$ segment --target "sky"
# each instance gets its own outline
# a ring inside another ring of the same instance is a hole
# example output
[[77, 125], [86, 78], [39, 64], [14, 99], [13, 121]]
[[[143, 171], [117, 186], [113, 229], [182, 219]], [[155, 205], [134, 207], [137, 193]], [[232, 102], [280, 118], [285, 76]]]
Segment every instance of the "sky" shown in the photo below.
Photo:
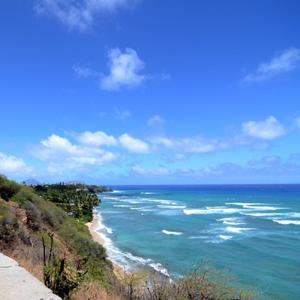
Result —
[[0, 2], [0, 173], [19, 181], [34, 178], [41, 182], [76, 181], [104, 184], [193, 184], [300, 183], [300, 2], [296, 0], [207, 1], [189, 0], [12, 0]]

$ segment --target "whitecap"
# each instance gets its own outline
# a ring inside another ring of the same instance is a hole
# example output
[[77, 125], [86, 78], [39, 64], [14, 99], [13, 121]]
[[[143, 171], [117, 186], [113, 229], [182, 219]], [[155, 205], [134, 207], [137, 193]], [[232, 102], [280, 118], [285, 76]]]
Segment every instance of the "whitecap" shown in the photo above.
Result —
[[266, 205], [266, 203], [256, 203], [250, 202], [252, 203], [248, 202], [227, 202], [224, 204], [229, 205], [241, 206], [244, 207], [246, 205]]
[[287, 208], [281, 207], [267, 206], [251, 205], [245, 205], [244, 208], [256, 210], [265, 211], [269, 210], [273, 211], [285, 209]]
[[167, 235], [174, 235], [178, 236], [184, 234], [182, 232], [170, 231], [164, 229], [163, 231], [162, 229], [162, 233], [166, 234]]
[[153, 199], [141, 198], [144, 200], [148, 202], [152, 202], [157, 203], [164, 205], [176, 205], [179, 203], [170, 200], [158, 199]]
[[278, 216], [285, 215], [281, 213], [254, 213], [248, 212], [250, 213], [241, 213], [244, 215], [248, 216], [261, 217], [265, 217]]
[[187, 207], [183, 205], [182, 205], [157, 205], [157, 207], [165, 209], [183, 209]]
[[130, 210], [133, 210], [145, 212], [155, 211], [155, 209], [148, 207], [130, 207]]
[[184, 208], [183, 213], [187, 215], [208, 214], [231, 214], [238, 213], [241, 211], [240, 209], [223, 207], [207, 207], [203, 209], [185, 209]]
[[229, 225], [233, 226], [242, 225], [246, 223], [244, 222], [238, 221], [241, 219], [234, 217], [230, 217], [232, 218], [227, 218], [217, 219], [217, 221], [221, 222], [225, 225]]
[[226, 232], [237, 233], [242, 233], [244, 231], [248, 231], [253, 229], [251, 228], [246, 228], [234, 227], [228, 226], [228, 228], [227, 226], [225, 230]]
[[189, 239], [205, 239], [208, 237], [206, 236], [190, 236]]
[[257, 210], [263, 210], [261, 211], [272, 210], [270, 211], [276, 210], [287, 209], [282, 207], [269, 206], [268, 204], [264, 203], [259, 203], [241, 202], [227, 202], [226, 205], [232, 205], [241, 206], [246, 209]]
[[272, 221], [282, 225], [300, 225], [300, 220], [281, 220], [275, 219]]
[[227, 240], [232, 239], [233, 236], [227, 235], [219, 235], [219, 237], [223, 240]]

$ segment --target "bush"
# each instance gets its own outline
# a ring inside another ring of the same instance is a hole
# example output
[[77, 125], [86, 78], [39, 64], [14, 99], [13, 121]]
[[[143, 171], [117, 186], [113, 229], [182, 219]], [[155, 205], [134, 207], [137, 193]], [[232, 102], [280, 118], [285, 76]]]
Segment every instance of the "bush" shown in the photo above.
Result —
[[0, 175], [0, 198], [1, 198], [6, 201], [8, 201], [19, 191], [20, 187], [18, 184], [12, 181], [7, 180], [5, 176]]
[[28, 227], [35, 231], [41, 228], [42, 222], [41, 214], [37, 207], [31, 202], [27, 201], [24, 205], [25, 210], [26, 208], [27, 223]]
[[0, 240], [6, 243], [9, 243], [13, 241], [16, 237], [18, 233], [19, 225], [16, 218], [11, 214], [8, 207], [0, 202]]
[[33, 202], [38, 196], [33, 192], [32, 188], [25, 186], [20, 186], [18, 192], [13, 196], [11, 200], [18, 203], [23, 204], [27, 201]]

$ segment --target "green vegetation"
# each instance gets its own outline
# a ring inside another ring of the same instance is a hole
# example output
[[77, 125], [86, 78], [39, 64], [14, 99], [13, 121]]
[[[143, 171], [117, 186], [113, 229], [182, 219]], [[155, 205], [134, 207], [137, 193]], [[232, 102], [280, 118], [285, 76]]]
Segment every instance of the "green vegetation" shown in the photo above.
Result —
[[[109, 288], [114, 280], [111, 263], [107, 258], [105, 249], [100, 245], [94, 242], [84, 221], [90, 218], [92, 211], [91, 203], [97, 204], [95, 190], [88, 189], [83, 191], [77, 190], [79, 197], [74, 196], [74, 190], [79, 188], [74, 185], [70, 187], [64, 185], [50, 186], [45, 187], [41, 186], [42, 190], [38, 193], [31, 187], [20, 185], [8, 180], [4, 177], [0, 175], [0, 191], [1, 195], [0, 204], [0, 251], [9, 254], [12, 250], [14, 254], [17, 248], [19, 253], [23, 253], [26, 247], [31, 247], [25, 252], [31, 251], [32, 257], [43, 252], [42, 237], [45, 242], [46, 248], [50, 243], [49, 233], [54, 237], [53, 246], [53, 258], [47, 266], [43, 266], [43, 260], [41, 255], [39, 263], [44, 271], [44, 279], [48, 277], [53, 279], [53, 274], [57, 274], [55, 270], [60, 270], [60, 262], [64, 260], [64, 269], [69, 271], [60, 273], [55, 282], [56, 286], [61, 286], [64, 282], [57, 282], [59, 278], [65, 282], [73, 282], [76, 286], [83, 283], [96, 280], [105, 288]], [[76, 206], [71, 206], [72, 218], [61, 208], [65, 208], [76, 199]], [[64, 198], [64, 202], [60, 202], [61, 205], [57, 206], [54, 202]], [[80, 278], [80, 281], [75, 284], [73, 278]], [[57, 198], [51, 198], [52, 202], [48, 200], [52, 195], [54, 197], [56, 191]], [[57, 191], [60, 188], [63, 191], [61, 197]], [[80, 207], [82, 213], [77, 213]], [[80, 203], [81, 199], [85, 203]], [[72, 196], [69, 200], [68, 195]], [[65, 298], [66, 294], [61, 295]]]
[[92, 185], [74, 184], [68, 184], [60, 183], [62, 184], [42, 185], [38, 185], [33, 187], [36, 193], [40, 195], [44, 198], [54, 203], [68, 213], [68, 215], [72, 216], [85, 222], [92, 221], [93, 215], [93, 207], [99, 205], [100, 201], [97, 194], [108, 190], [107, 188], [99, 186]]
[[40, 185], [33, 187], [21, 185], [0, 176], [0, 251], [14, 258], [23, 266], [43, 281], [47, 286], [64, 299], [79, 300], [85, 299], [94, 300], [204, 300], [243, 300], [254, 299], [251, 294], [231, 287], [231, 282], [225, 281], [214, 273], [203, 270], [197, 271], [175, 281], [157, 274], [141, 273], [119, 273], [116, 277], [111, 263], [107, 258], [105, 248], [93, 241], [89, 231], [84, 222], [91, 219], [93, 206], [99, 204], [97, 193], [106, 190], [102, 187], [90, 186], [79, 184]]

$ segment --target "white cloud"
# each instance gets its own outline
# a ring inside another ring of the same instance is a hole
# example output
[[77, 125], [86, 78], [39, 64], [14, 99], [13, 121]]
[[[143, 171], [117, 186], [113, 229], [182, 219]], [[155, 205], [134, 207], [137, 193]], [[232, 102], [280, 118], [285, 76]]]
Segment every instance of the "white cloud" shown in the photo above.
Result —
[[127, 109], [121, 110], [120, 110], [117, 108], [115, 108], [114, 117], [116, 118], [114, 119], [123, 120], [130, 118], [132, 115], [131, 111]]
[[299, 67], [300, 63], [300, 49], [296, 48], [290, 48], [273, 57], [272, 61], [265, 63], [261, 63], [255, 71], [246, 75], [243, 81], [247, 83], [263, 81], [284, 73], [287, 73]]
[[149, 139], [151, 143], [156, 146], [163, 146], [167, 148], [175, 149], [177, 151], [181, 151], [193, 153], [210, 153], [215, 151], [219, 149], [223, 149], [227, 147], [225, 143], [223, 143], [216, 139], [206, 139], [199, 137], [189, 137], [177, 139], [174, 139], [166, 137], [157, 137], [155, 138]]
[[180, 141], [180, 144], [181, 142], [183, 148], [188, 152], [197, 153], [210, 153], [215, 151], [223, 147], [221, 143], [216, 139], [212, 140], [209, 140], [201, 138], [185, 138]]
[[[46, 139], [41, 141], [40, 146], [33, 150], [33, 153], [36, 157], [49, 163], [48, 168], [49, 172], [62, 172], [70, 170], [77, 171], [87, 167], [97, 166], [101, 166], [108, 163], [112, 161], [117, 157], [113, 152], [106, 151], [97, 147], [77, 145], [72, 143], [66, 138], [53, 134]], [[86, 141], [92, 141], [87, 139]], [[108, 141], [106, 139], [106, 144]], [[99, 139], [97, 142], [99, 143]]]
[[78, 137], [77, 137], [79, 141], [80, 142], [87, 145], [100, 146], [115, 146], [117, 145], [117, 141], [115, 137], [108, 135], [104, 132], [100, 131], [93, 132], [87, 131], [78, 135]]
[[145, 142], [139, 139], [132, 137], [129, 135], [125, 133], [119, 137], [119, 141], [121, 145], [129, 151], [135, 153], [148, 153], [150, 150], [149, 145]]
[[38, 14], [54, 16], [56, 18], [62, 23], [67, 26], [71, 30], [76, 29], [82, 31], [87, 30], [94, 22], [96, 14], [106, 13], [110, 13], [114, 12], [119, 9], [133, 6], [137, 1], [135, 0], [37, 0], [36, 2], [35, 9]]
[[271, 116], [266, 119], [262, 121], [249, 121], [242, 124], [242, 130], [243, 134], [249, 137], [268, 141], [275, 139], [285, 134], [287, 132], [286, 131], [283, 125], [279, 123], [277, 119], [275, 117]]
[[172, 148], [179, 144], [177, 142], [175, 139], [167, 138], [169, 137], [160, 136], [162, 137], [157, 137], [149, 139], [149, 140], [153, 145], [158, 146], [160, 145], [165, 147], [168, 148]]
[[5, 154], [0, 152], [0, 173], [6, 175], [12, 175], [23, 174], [30, 172], [30, 169], [23, 160], [23, 159], [15, 157], [15, 156]]
[[131, 168], [133, 172], [139, 175], [143, 175], [158, 176], [164, 176], [172, 174], [172, 171], [169, 169], [165, 167], [149, 168], [145, 168], [140, 165], [135, 165]]
[[296, 117], [295, 124], [300, 130], [300, 117], [298, 117], [297, 119]]
[[100, 75], [97, 72], [89, 68], [85, 67], [77, 66], [73, 66], [72, 68], [75, 73], [78, 77], [84, 78], [95, 77], [95, 76], [97, 77]]
[[165, 123], [164, 117], [163, 119], [160, 115], [155, 115], [150, 118], [149, 119], [147, 123], [147, 125], [151, 127], [152, 126], [161, 125]]
[[127, 47], [123, 53], [119, 48], [115, 48], [110, 50], [108, 55], [109, 61], [109, 65], [110, 73], [106, 76], [102, 78], [101, 83], [101, 87], [102, 89], [111, 91], [120, 89], [122, 87], [132, 88], [137, 86], [141, 84], [146, 78], [146, 76], [140, 73], [144, 69], [144, 64], [142, 60], [138, 56], [135, 50]]

